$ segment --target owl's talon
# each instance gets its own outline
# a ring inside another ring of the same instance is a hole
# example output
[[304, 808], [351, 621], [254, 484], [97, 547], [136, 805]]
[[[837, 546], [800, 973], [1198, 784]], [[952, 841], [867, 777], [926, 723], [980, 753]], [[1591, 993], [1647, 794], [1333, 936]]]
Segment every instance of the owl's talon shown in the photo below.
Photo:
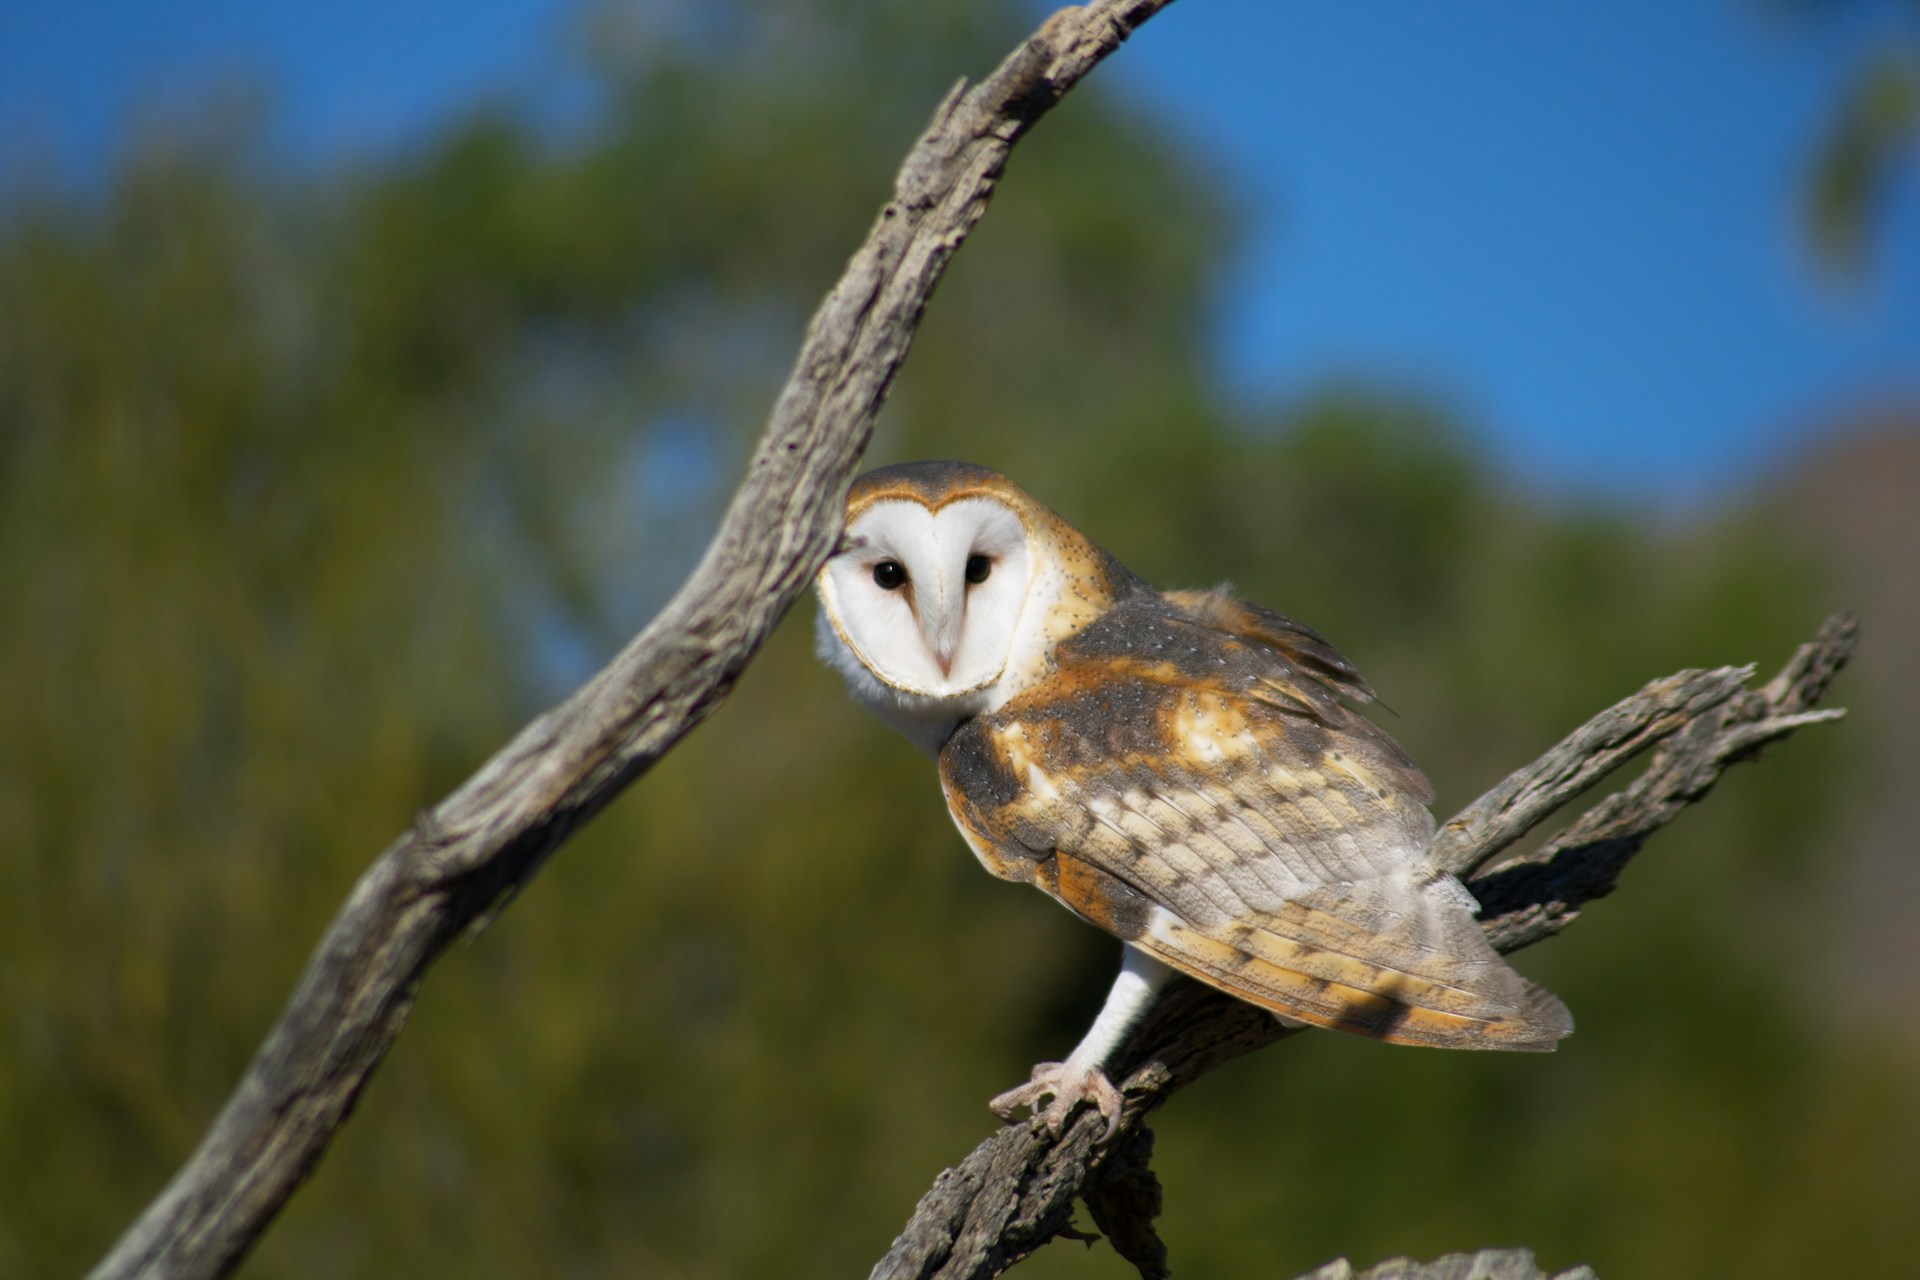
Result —
[[1011, 1122], [1017, 1118], [1016, 1113], [1023, 1108], [1036, 1107], [1040, 1099], [1054, 1092], [1052, 1085], [1065, 1067], [1061, 1062], [1043, 1062], [1034, 1065], [1028, 1082], [993, 1097], [989, 1102], [989, 1109], [1003, 1120]]
[[[1033, 1067], [1029, 1082], [994, 1097], [989, 1103], [990, 1109], [1002, 1119], [1011, 1122], [1020, 1108], [1031, 1108], [1053, 1137], [1059, 1137], [1073, 1112], [1081, 1102], [1092, 1102], [1107, 1121], [1107, 1128], [1099, 1140], [1100, 1145], [1109, 1142], [1119, 1130], [1122, 1114], [1123, 1097], [1120, 1091], [1098, 1067], [1084, 1072], [1070, 1071], [1066, 1063], [1042, 1062]], [[1041, 1108], [1041, 1099], [1050, 1097], [1051, 1101]]]

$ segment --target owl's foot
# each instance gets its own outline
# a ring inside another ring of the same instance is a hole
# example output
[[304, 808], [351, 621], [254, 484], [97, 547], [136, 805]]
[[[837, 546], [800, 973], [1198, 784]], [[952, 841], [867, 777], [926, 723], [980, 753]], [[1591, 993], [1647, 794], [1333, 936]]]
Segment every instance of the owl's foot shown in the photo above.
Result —
[[[1099, 1067], [1077, 1068], [1070, 1063], [1044, 1062], [1034, 1066], [1029, 1082], [990, 1099], [989, 1108], [1004, 1120], [1013, 1121], [1020, 1108], [1032, 1108], [1054, 1138], [1060, 1135], [1073, 1111], [1083, 1101], [1093, 1103], [1107, 1122], [1107, 1129], [1099, 1140], [1103, 1144], [1111, 1140], [1119, 1129], [1123, 1099], [1121, 1093]], [[1052, 1100], [1043, 1109], [1040, 1100], [1049, 1096]]]

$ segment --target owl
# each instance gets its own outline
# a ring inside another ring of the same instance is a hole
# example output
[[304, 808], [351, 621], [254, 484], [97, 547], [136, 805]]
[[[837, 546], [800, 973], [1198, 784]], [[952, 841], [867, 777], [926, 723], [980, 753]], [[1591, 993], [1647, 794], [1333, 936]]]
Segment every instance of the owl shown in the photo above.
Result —
[[1547, 1051], [1572, 1030], [1565, 1006], [1513, 970], [1491, 949], [1474, 917], [1479, 906], [1458, 879], [1419, 868], [1433, 834], [1429, 783], [1398, 744], [1350, 704], [1372, 702], [1372, 691], [1338, 650], [1309, 628], [1221, 590], [1159, 592], [1002, 476], [968, 463], [926, 462], [874, 469], [851, 485], [842, 540], [818, 576], [818, 651], [863, 703], [935, 759], [947, 808], [965, 841], [994, 876], [1031, 884], [1124, 942], [1122, 971], [1088, 1034], [1063, 1062], [1038, 1064], [1028, 1082], [990, 1101], [1004, 1119], [1032, 1106], [1056, 1134], [1082, 1100], [1094, 1103], [1116, 1129], [1122, 1099], [1103, 1066], [1171, 973], [1184, 973], [1287, 1020], [1409, 1045]]

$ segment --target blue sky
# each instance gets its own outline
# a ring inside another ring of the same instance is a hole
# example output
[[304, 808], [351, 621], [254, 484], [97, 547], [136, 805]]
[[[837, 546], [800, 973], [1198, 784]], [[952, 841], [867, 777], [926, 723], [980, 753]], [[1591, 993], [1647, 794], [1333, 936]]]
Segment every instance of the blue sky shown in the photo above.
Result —
[[1804, 435], [1829, 424], [1832, 409], [1920, 385], [1920, 191], [1900, 190], [1872, 286], [1850, 297], [1825, 285], [1810, 268], [1793, 215], [1804, 163], [1851, 68], [1915, 10], [1869, 3], [1804, 24], [1784, 21], [1760, 0], [1696, 0], [1600, 5], [1543, 0], [1318, 4], [1199, 0], [1157, 17], [1121, 76], [1220, 156], [1261, 221], [1222, 305], [1219, 341], [1230, 382], [1243, 393], [1291, 392], [1341, 369], [1382, 374], [1449, 395], [1517, 474], [1549, 484], [1686, 497], [1791, 461]]
[[[1274, 0], [1181, 0], [1098, 73], [1212, 159], [1250, 213], [1248, 241], [1224, 279], [1214, 337], [1225, 385], [1246, 399], [1292, 395], [1331, 376], [1359, 375], [1435, 392], [1455, 405], [1510, 474], [1537, 485], [1670, 501], [1704, 496], [1784, 465], [1841, 409], [1920, 390], [1920, 190], [1911, 173], [1894, 198], [1873, 280], [1850, 295], [1822, 284], [1798, 243], [1792, 204], [1806, 155], [1849, 72], [1890, 34], [1920, 39], [1914, 6], [1863, 0], [1816, 20], [1788, 21], [1764, 0], [1649, 0], [1601, 6], [1560, 0], [1383, 0], [1346, 6]], [[478, 98], [531, 93], [560, 82], [572, 7], [547, 0], [478, 0], [457, 6], [302, 0], [191, 0], [171, 5], [71, 0], [0, 6], [0, 155], [42, 154], [68, 175], [98, 169], [135, 113], [246, 75], [273, 86], [281, 139], [298, 155], [378, 152], [418, 137]]]

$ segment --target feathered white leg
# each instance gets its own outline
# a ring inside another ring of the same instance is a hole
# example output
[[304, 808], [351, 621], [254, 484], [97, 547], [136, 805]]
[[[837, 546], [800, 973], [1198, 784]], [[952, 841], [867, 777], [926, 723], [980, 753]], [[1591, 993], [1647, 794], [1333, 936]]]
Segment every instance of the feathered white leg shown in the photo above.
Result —
[[[1173, 969], [1130, 946], [1124, 947], [1122, 969], [1092, 1026], [1065, 1062], [1044, 1062], [1035, 1065], [1028, 1083], [994, 1097], [988, 1105], [1001, 1119], [1012, 1120], [1020, 1107], [1034, 1107], [1052, 1134], [1058, 1136], [1072, 1112], [1083, 1101], [1092, 1101], [1109, 1123], [1101, 1142], [1110, 1140], [1118, 1128], [1123, 1096], [1103, 1071], [1104, 1062], [1138, 1021], [1160, 988], [1173, 973]], [[1051, 1096], [1052, 1102], [1039, 1111], [1040, 1099]]]

